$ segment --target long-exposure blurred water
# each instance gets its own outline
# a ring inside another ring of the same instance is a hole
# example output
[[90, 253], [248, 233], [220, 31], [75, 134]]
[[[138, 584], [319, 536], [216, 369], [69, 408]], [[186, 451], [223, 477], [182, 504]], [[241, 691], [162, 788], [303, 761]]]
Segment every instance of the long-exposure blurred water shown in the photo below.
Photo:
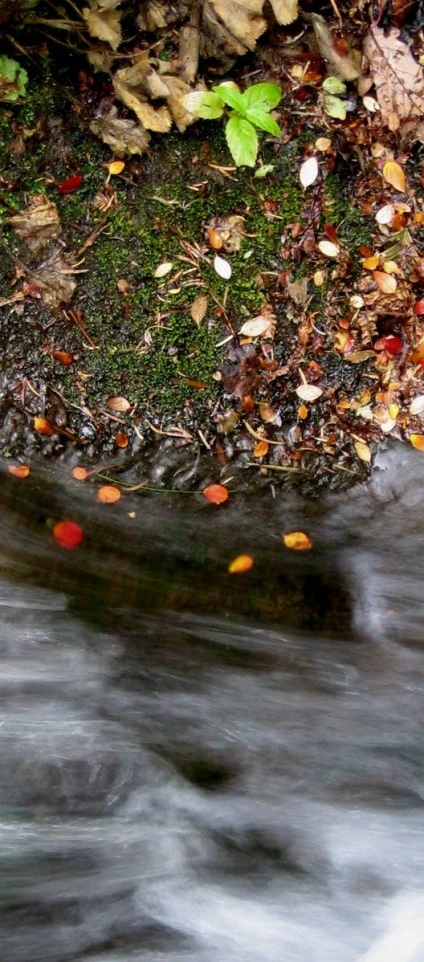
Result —
[[[20, 482], [3, 475], [0, 581], [0, 832], [0, 958], [6, 962], [360, 962], [424, 962], [424, 810], [423, 455], [397, 446], [380, 456], [372, 485], [313, 505], [281, 495], [239, 496], [222, 510], [195, 499], [133, 495], [111, 508], [95, 504], [94, 490], [46, 472]], [[73, 517], [85, 526], [85, 543], [71, 555], [53, 544], [48, 518]], [[283, 548], [281, 531], [307, 530], [314, 549], [300, 555]], [[247, 575], [228, 576], [227, 563], [241, 552], [253, 554], [256, 566]]]

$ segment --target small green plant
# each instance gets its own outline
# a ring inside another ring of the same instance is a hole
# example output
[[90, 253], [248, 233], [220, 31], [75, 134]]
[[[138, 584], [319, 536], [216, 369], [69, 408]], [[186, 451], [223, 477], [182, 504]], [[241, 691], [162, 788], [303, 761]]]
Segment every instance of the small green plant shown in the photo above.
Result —
[[277, 137], [281, 136], [281, 129], [269, 112], [279, 104], [281, 97], [281, 88], [275, 84], [263, 82], [253, 85], [242, 93], [234, 82], [228, 81], [213, 87], [211, 91], [194, 91], [181, 98], [185, 108], [194, 115], [203, 119], [219, 119], [227, 112], [226, 107], [231, 109], [225, 129], [225, 133], [228, 146], [236, 165], [254, 167], [258, 151], [258, 139], [255, 126]]
[[0, 101], [13, 102], [17, 100], [21, 96], [25, 95], [28, 76], [25, 70], [20, 66], [18, 62], [4, 54], [0, 56]]

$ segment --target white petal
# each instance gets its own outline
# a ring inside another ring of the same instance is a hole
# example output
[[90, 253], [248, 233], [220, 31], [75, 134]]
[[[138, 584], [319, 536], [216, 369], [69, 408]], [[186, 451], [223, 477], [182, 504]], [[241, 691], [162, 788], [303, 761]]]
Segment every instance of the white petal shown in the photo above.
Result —
[[313, 184], [318, 177], [319, 169], [316, 157], [312, 156], [301, 165], [299, 175], [300, 183], [305, 189]]
[[232, 268], [229, 262], [224, 259], [218, 255], [215, 255], [213, 265], [216, 272], [220, 277], [226, 280], [230, 280], [232, 273]]
[[424, 412], [424, 395], [419, 395], [411, 402], [409, 410], [411, 415], [418, 415]]
[[296, 393], [301, 399], [305, 401], [312, 402], [318, 399], [323, 393], [321, 389], [314, 385], [306, 384], [302, 384], [296, 389]]
[[159, 265], [156, 270], [154, 274], [154, 278], [161, 278], [165, 276], [172, 270], [173, 266], [173, 262], [164, 262]]
[[260, 315], [245, 322], [239, 332], [239, 334], [249, 337], [256, 337], [264, 334], [270, 327], [270, 320], [267, 318]]
[[325, 256], [329, 258], [336, 258], [339, 254], [340, 249], [338, 245], [330, 241], [326, 240], [319, 241], [318, 247], [319, 251]]

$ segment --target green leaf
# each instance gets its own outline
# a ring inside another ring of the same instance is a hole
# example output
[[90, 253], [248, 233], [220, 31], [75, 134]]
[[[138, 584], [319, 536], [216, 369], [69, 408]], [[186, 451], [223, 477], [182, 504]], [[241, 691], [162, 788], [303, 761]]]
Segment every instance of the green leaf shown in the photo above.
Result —
[[323, 89], [330, 95], [337, 95], [346, 93], [346, 84], [337, 77], [333, 76], [328, 76], [325, 80], [322, 85]]
[[18, 62], [4, 54], [0, 56], [0, 101], [12, 102], [16, 101], [19, 97], [25, 95], [28, 76], [25, 70], [21, 68]]
[[247, 119], [261, 129], [278, 137], [282, 136], [282, 132], [279, 126], [266, 110], [257, 107], [255, 108], [251, 108], [246, 111], [245, 115]]
[[280, 102], [282, 94], [281, 88], [275, 84], [266, 82], [252, 85], [244, 92], [242, 96], [245, 110], [255, 107], [271, 110], [276, 107]]
[[247, 119], [233, 115], [229, 119], [225, 129], [227, 143], [233, 158], [237, 166], [247, 166], [252, 167], [255, 165], [258, 149], [258, 140], [256, 132], [253, 126]]
[[216, 119], [221, 117], [223, 113], [223, 105], [222, 101], [216, 94], [211, 91], [192, 91], [181, 98], [181, 102], [187, 111], [192, 114], [203, 119]]
[[271, 164], [267, 164], [260, 167], [256, 170], [254, 176], [258, 179], [262, 179], [266, 177], [270, 173], [274, 170], [275, 165]]
[[325, 110], [327, 114], [331, 117], [336, 119], [343, 120], [346, 118], [346, 106], [344, 102], [339, 98], [335, 96], [329, 95], [325, 95], [324, 104]]
[[224, 103], [232, 108], [244, 113], [244, 107], [243, 96], [238, 87], [234, 82], [228, 81], [212, 88], [215, 94], [220, 98], [222, 103]]

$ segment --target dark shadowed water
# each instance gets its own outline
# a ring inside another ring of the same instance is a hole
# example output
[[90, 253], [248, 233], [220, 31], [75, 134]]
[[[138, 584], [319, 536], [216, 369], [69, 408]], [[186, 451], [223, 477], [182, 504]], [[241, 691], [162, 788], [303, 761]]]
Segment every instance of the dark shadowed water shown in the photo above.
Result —
[[[372, 485], [314, 506], [280, 496], [244, 497], [217, 511], [202, 500], [135, 495], [111, 508], [95, 505], [94, 490], [46, 473], [19, 482], [4, 475], [1, 482], [2, 534], [0, 554], [0, 865], [0, 958], [6, 962], [357, 962], [424, 962], [424, 455], [398, 447], [380, 457]], [[83, 547], [71, 555], [54, 546], [48, 522], [66, 516], [82, 522], [87, 534]], [[313, 538], [314, 550], [300, 555], [283, 549], [281, 530], [304, 529]], [[255, 556], [255, 568], [241, 577], [227, 575], [228, 561], [243, 551]]]

